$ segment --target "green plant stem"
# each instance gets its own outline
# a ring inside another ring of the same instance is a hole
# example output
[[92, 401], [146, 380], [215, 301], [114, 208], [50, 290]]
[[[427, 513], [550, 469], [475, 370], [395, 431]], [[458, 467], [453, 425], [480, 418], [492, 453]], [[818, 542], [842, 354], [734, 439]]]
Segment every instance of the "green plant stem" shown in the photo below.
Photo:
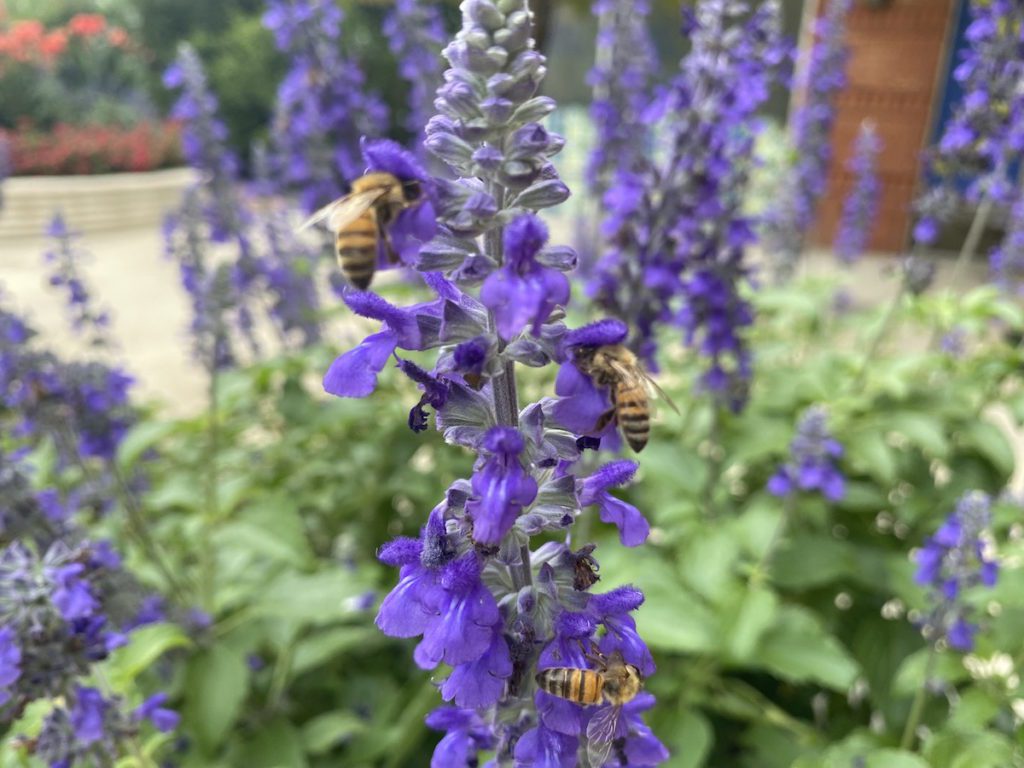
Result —
[[[214, 602], [214, 585], [216, 565], [212, 533], [212, 529], [219, 517], [218, 491], [219, 479], [218, 473], [219, 433], [217, 400], [218, 394], [218, 373], [215, 362], [211, 359], [208, 393], [207, 414], [207, 423], [208, 435], [205, 458], [205, 489], [204, 530], [200, 541], [201, 565], [202, 605], [206, 611], [212, 614]], [[218, 346], [215, 341], [212, 349], [216, 350]]]
[[722, 475], [722, 459], [719, 452], [721, 437], [722, 422], [721, 408], [713, 402], [712, 407], [712, 419], [708, 434], [707, 475], [702, 492], [702, 500], [705, 516], [709, 518], [714, 517], [714, 492]]
[[853, 387], [855, 391], [862, 389], [865, 383], [868, 371], [884, 340], [894, 326], [897, 311], [902, 303], [906, 292], [905, 288], [902, 284], [887, 308], [878, 328], [868, 347], [855, 378]]
[[915, 739], [915, 733], [921, 718], [926, 700], [928, 682], [934, 670], [937, 654], [934, 644], [932, 644], [926, 661], [923, 680], [914, 697], [903, 732], [900, 744], [900, 750], [910, 750], [913, 746]]
[[[116, 460], [110, 460], [109, 465], [110, 475], [114, 481], [118, 499], [126, 514], [128, 531], [162, 575], [171, 591], [178, 599], [180, 603], [185, 604], [186, 590], [168, 563], [160, 547], [150, 533], [141, 504], [129, 487], [116, 465]], [[88, 480], [97, 486], [101, 479], [78, 450], [78, 437], [68, 420], [56, 435], [59, 442], [63, 443], [65, 451]]]
[[950, 276], [951, 283], [955, 288], [963, 272], [973, 260], [994, 207], [991, 199], [986, 196], [977, 206], [973, 219]]

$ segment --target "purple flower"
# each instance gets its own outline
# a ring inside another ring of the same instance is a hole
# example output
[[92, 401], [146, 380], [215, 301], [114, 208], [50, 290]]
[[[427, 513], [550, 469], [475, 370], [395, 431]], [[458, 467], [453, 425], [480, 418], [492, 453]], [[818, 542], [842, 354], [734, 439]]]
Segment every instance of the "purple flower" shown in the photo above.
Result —
[[861, 125], [853, 155], [848, 162], [848, 169], [853, 177], [853, 186], [844, 204], [842, 214], [835, 238], [834, 247], [838, 259], [847, 266], [853, 264], [865, 251], [870, 241], [877, 213], [881, 188], [876, 166], [882, 143], [873, 124], [867, 121]]
[[539, 335], [541, 324], [547, 319], [554, 307], [567, 304], [569, 297], [569, 282], [565, 275], [555, 270], [546, 268], [537, 262], [536, 257], [547, 241], [548, 236], [547, 227], [534, 215], [526, 214], [510, 222], [504, 233], [504, 266], [487, 277], [481, 289], [481, 302], [495, 313], [499, 335], [505, 340], [512, 340], [528, 327], [534, 336]]
[[491, 429], [484, 436], [481, 447], [488, 457], [473, 475], [472, 484], [475, 498], [469, 501], [466, 508], [473, 521], [473, 537], [476, 542], [489, 545], [497, 545], [508, 531], [524, 507], [528, 506], [536, 497], [538, 488], [536, 480], [524, 470], [519, 458], [526, 444], [517, 429], [498, 426]]
[[22, 657], [21, 650], [18, 645], [16, 635], [13, 628], [9, 626], [0, 627], [0, 707], [11, 699], [10, 689], [18, 680], [21, 674], [20, 664]]
[[388, 39], [391, 50], [398, 60], [399, 75], [409, 84], [408, 103], [409, 108], [406, 125], [411, 133], [418, 137], [429, 119], [434, 93], [442, 81], [441, 53], [444, 43], [444, 31], [438, 6], [422, 0], [397, 0], [392, 11], [385, 20], [383, 30]]
[[45, 232], [53, 241], [52, 249], [46, 252], [45, 260], [50, 270], [49, 284], [65, 292], [67, 306], [74, 332], [87, 334], [88, 342], [94, 346], [104, 346], [110, 343], [108, 336], [109, 316], [107, 312], [96, 309], [89, 290], [81, 275], [80, 264], [89, 256], [78, 243], [79, 233], [69, 230], [62, 214], [56, 213]]
[[78, 687], [75, 693], [75, 700], [71, 709], [70, 718], [76, 739], [83, 745], [89, 745], [103, 739], [105, 735], [105, 718], [106, 710], [110, 705], [98, 690], [92, 688]]
[[968, 651], [973, 649], [978, 626], [970, 621], [972, 609], [963, 599], [965, 591], [976, 586], [993, 587], [998, 577], [998, 565], [986, 552], [985, 536], [990, 524], [990, 498], [982, 492], [969, 492], [959, 500], [953, 513], [914, 556], [917, 566], [915, 582], [928, 588], [933, 608], [921, 624], [926, 636], [933, 643], [945, 639], [955, 650]]
[[161, 692], [151, 696], [132, 712], [132, 716], [136, 721], [149, 720], [159, 732], [166, 733], [175, 730], [180, 722], [180, 715], [176, 712], [163, 706], [166, 702], [168, 697], [165, 693]]
[[452, 707], [442, 707], [430, 713], [425, 720], [429, 728], [446, 732], [433, 753], [430, 768], [475, 768], [478, 764], [477, 755], [480, 751], [489, 750], [494, 747], [495, 738], [489, 724], [473, 709], [459, 709]]
[[620, 541], [625, 546], [638, 546], [645, 542], [650, 532], [650, 526], [637, 508], [611, 495], [607, 489], [628, 483], [632, 478], [638, 466], [636, 462], [625, 460], [618, 460], [603, 465], [593, 474], [579, 482], [579, 499], [581, 506], [597, 505], [602, 522], [615, 524], [619, 531]]
[[360, 136], [378, 136], [385, 132], [388, 118], [387, 107], [367, 88], [365, 76], [357, 61], [342, 55], [340, 42], [343, 13], [338, 5], [328, 0], [269, 0], [263, 22], [274, 34], [277, 47], [288, 56], [291, 67], [278, 88], [273, 134], [273, 175], [282, 191], [299, 190], [302, 207], [310, 213], [341, 195], [361, 172], [359, 142]]
[[53, 569], [50, 574], [55, 584], [52, 600], [66, 621], [70, 622], [79, 619], [89, 618], [97, 609], [99, 605], [88, 584], [82, 577], [86, 567], [78, 562]]
[[797, 426], [797, 433], [790, 445], [791, 461], [780, 467], [770, 479], [767, 486], [769, 492], [776, 496], [785, 497], [797, 491], [820, 492], [828, 501], [839, 502], [845, 494], [845, 478], [834, 463], [843, 453], [842, 446], [832, 438], [827, 426], [827, 413], [823, 408], [813, 407], [802, 413]]
[[848, 55], [845, 39], [847, 18], [854, 0], [829, 0], [824, 12], [817, 20], [814, 31], [815, 40], [806, 63], [798, 71], [795, 87], [804, 97], [791, 120], [794, 163], [790, 169], [778, 203], [767, 215], [765, 233], [766, 246], [776, 259], [775, 270], [780, 278], [789, 278], [801, 254], [805, 234], [813, 222], [818, 201], [824, 193], [832, 152], [830, 138], [835, 118], [835, 98], [846, 84], [845, 71]]

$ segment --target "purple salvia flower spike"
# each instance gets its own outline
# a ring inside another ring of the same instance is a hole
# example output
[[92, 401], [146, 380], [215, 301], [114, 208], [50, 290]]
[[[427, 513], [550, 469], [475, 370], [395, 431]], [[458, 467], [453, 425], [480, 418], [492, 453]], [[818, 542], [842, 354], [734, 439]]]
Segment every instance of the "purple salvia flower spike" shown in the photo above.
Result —
[[[608, 646], [653, 672], [653, 661], [628, 613], [642, 600], [634, 589], [629, 600], [606, 599], [611, 606], [588, 611], [597, 565], [590, 548], [577, 555], [558, 542], [531, 548], [534, 535], [566, 534], [580, 514], [596, 514], [621, 528], [624, 542], [640, 543], [649, 528], [637, 510], [608, 491], [631, 478], [635, 465], [613, 463], [587, 479], [578, 463], [587, 436], [552, 414], [552, 399], [519, 407], [515, 383], [516, 363], [539, 367], [568, 359], [573, 345], [626, 337], [628, 327], [610, 319], [570, 333], [561, 320], [570, 293], [566, 277], [577, 261], [571, 249], [547, 244], [548, 232], [535, 211], [560, 203], [570, 194], [549, 160], [565, 143], [539, 122], [555, 107], [553, 100], [536, 95], [545, 72], [545, 60], [533, 47], [527, 0], [465, 0], [462, 30], [444, 52], [450, 65], [434, 101], [439, 114], [427, 123], [425, 147], [453, 170], [455, 179], [426, 178], [415, 155], [387, 142], [365, 142], [363, 148], [368, 165], [419, 182], [426, 194], [406, 232], [407, 260], [416, 266], [436, 298], [401, 308], [372, 293], [348, 292], [344, 300], [355, 313], [380, 321], [381, 330], [338, 358], [325, 378], [326, 390], [341, 396], [366, 396], [391, 358], [419, 390], [408, 420], [413, 432], [427, 428], [429, 407], [446, 441], [472, 449], [477, 456], [472, 477], [455, 481], [416, 539], [401, 538], [381, 548], [380, 560], [400, 569], [398, 584], [383, 600], [376, 620], [380, 630], [395, 637], [421, 637], [413, 658], [425, 670], [446, 663], [452, 671], [440, 685], [442, 698], [453, 705], [430, 714], [427, 724], [446, 733], [433, 755], [432, 766], [475, 766], [480, 751], [492, 749], [501, 764], [534, 765], [549, 759], [573, 766], [585, 741], [586, 708], [537, 691], [534, 675], [553, 664], [590, 666], [582, 648], [598, 651], [601, 631]], [[653, 700], [645, 697], [622, 721], [639, 754], [655, 755], [661, 745], [637, 718]], [[402, 358], [403, 351], [438, 349], [434, 368]]]
[[834, 243], [835, 254], [843, 265], [850, 266], [864, 254], [869, 244], [876, 220], [880, 200], [881, 186], [877, 170], [878, 158], [882, 148], [882, 142], [873, 123], [866, 121], [860, 127], [853, 153], [847, 166], [853, 180], [853, 185], [844, 204]]
[[977, 586], [993, 587], [997, 579], [998, 565], [988, 551], [987, 537], [991, 523], [991, 500], [984, 492], [968, 492], [959, 500], [953, 513], [939, 529], [914, 555], [917, 566], [915, 581], [928, 589], [932, 608], [922, 622], [922, 630], [932, 645], [944, 641], [952, 648], [965, 652], [973, 649], [975, 636], [980, 627], [972, 621], [972, 609], [964, 600], [964, 591]]
[[815, 40], [806, 63], [797, 72], [796, 89], [803, 99], [797, 106], [791, 121], [794, 163], [789, 170], [778, 204], [765, 215], [764, 236], [766, 250], [773, 258], [776, 277], [783, 281], [791, 276], [801, 255], [806, 235], [813, 223], [818, 203], [825, 191], [829, 166], [832, 156], [831, 135], [835, 119], [835, 98], [846, 85], [846, 67], [848, 52], [845, 40], [846, 21], [854, 0], [828, 0], [824, 12], [817, 20], [814, 31]]
[[398, 60], [399, 75], [408, 83], [409, 90], [407, 100], [409, 110], [405, 125], [414, 137], [416, 147], [421, 143], [424, 128], [432, 113], [433, 95], [442, 81], [443, 62], [440, 54], [445, 42], [445, 34], [438, 6], [429, 0], [397, 0], [393, 9], [386, 19], [383, 28], [392, 52]]
[[828, 427], [828, 413], [823, 407], [811, 407], [801, 415], [797, 425], [797, 433], [790, 445], [790, 461], [780, 467], [768, 482], [767, 488], [774, 496], [787, 497], [800, 491], [819, 493], [831, 502], [841, 501], [845, 494], [845, 478], [835, 463], [843, 454], [842, 446], [832, 437]]

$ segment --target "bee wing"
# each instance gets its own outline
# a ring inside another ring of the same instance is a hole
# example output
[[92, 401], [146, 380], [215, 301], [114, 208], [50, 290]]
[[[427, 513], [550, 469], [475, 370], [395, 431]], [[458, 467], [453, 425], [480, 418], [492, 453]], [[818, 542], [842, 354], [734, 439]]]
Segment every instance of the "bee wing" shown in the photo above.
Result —
[[337, 231], [363, 214], [388, 192], [378, 188], [348, 195], [333, 201], [316, 212], [303, 223], [298, 231], [302, 231], [316, 224], [326, 220], [330, 229]]
[[597, 711], [590, 720], [587, 729], [587, 755], [590, 768], [602, 768], [608, 760], [615, 737], [622, 708], [621, 706], [609, 706]]
[[680, 414], [679, 409], [668, 394], [658, 385], [648, 372], [638, 366], [635, 368], [623, 365], [616, 361], [611, 361], [610, 365], [619, 375], [624, 381], [628, 381], [635, 384], [642, 382], [648, 385], [654, 390], [658, 397], [666, 402], [672, 409], [675, 413]]

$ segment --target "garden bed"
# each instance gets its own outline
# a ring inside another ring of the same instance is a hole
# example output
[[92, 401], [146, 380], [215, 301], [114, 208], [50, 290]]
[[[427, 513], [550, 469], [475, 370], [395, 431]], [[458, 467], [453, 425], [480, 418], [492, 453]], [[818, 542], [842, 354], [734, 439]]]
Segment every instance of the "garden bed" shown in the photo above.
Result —
[[75, 176], [50, 176], [14, 177], [7, 180], [3, 185], [4, 206], [0, 213], [0, 241], [15, 238], [41, 236], [55, 212], [59, 210], [76, 229], [90, 232], [105, 230], [150, 227], [159, 225], [166, 213], [177, 205], [184, 190], [194, 179], [194, 172], [184, 167], [146, 172]]

